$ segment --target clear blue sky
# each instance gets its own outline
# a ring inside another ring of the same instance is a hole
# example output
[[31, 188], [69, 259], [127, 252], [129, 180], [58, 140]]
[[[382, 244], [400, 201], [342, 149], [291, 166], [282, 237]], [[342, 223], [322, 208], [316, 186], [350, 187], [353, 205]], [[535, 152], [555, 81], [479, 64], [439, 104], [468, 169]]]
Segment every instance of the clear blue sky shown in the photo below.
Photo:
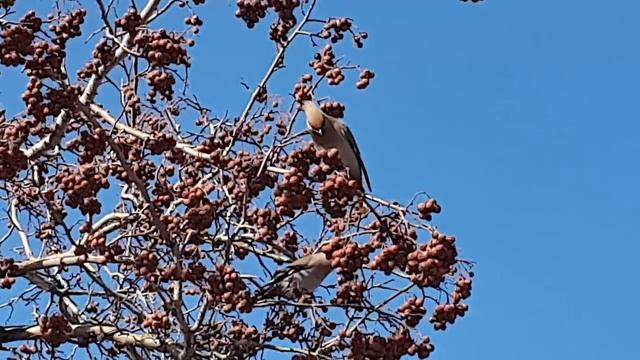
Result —
[[378, 73], [371, 90], [348, 98], [350, 121], [364, 153], [377, 192], [404, 200], [416, 189], [424, 189], [440, 200], [445, 210], [435, 222], [458, 235], [464, 255], [479, 261], [469, 316], [435, 339], [437, 348], [434, 359], [522, 359], [640, 359], [637, 325], [639, 321], [637, 267], [640, 247], [637, 227], [640, 223], [640, 169], [640, 47], [638, 43], [640, 2], [631, 0], [610, 2], [586, 0], [490, 1], [475, 6], [444, 0], [402, 3], [358, 1], [343, 10], [371, 33], [371, 41], [361, 57]]
[[[416, 191], [425, 190], [438, 199], [445, 211], [434, 220], [443, 230], [457, 235], [464, 257], [478, 261], [470, 314], [444, 333], [435, 335], [436, 360], [640, 359], [637, 324], [639, 320], [637, 266], [640, 249], [637, 227], [640, 221], [640, 109], [640, 21], [640, 3], [636, 0], [603, 1], [587, 0], [488, 1], [471, 5], [454, 0], [398, 2], [321, 0], [319, 14], [353, 17], [360, 28], [371, 35], [363, 51], [343, 47], [353, 61], [371, 68], [377, 73], [371, 87], [362, 93], [347, 85], [341, 89], [323, 88], [317, 95], [333, 97], [348, 104], [347, 117], [365, 158], [376, 194], [406, 202]], [[265, 39], [265, 24], [250, 32], [234, 16], [234, 1], [210, 1], [201, 10], [205, 25], [193, 57], [192, 82], [198, 97], [218, 113], [239, 114], [249, 93], [238, 84], [243, 80], [255, 85], [272, 56], [274, 46]], [[271, 89], [285, 96], [310, 59], [309, 43], [300, 43], [287, 60], [288, 72], [277, 76]], [[10, 107], [20, 96], [11, 99], [11, 89], [25, 86], [4, 70], [0, 80], [1, 102]]]

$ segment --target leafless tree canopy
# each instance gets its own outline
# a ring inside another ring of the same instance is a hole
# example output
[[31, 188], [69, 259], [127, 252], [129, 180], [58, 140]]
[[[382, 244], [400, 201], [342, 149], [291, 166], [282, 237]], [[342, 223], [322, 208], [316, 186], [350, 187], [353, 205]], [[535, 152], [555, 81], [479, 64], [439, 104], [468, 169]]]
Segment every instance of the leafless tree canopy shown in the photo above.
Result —
[[[206, 10], [205, 0], [57, 1], [48, 13], [15, 11], [15, 1], [0, 1], [0, 61], [3, 71], [25, 74], [24, 110], [14, 115], [0, 109], [0, 315], [0, 353], [11, 358], [111, 358], [228, 359], [261, 358], [331, 359], [397, 359], [407, 354], [425, 358], [435, 349], [425, 332], [444, 329], [467, 312], [472, 280], [471, 263], [459, 257], [455, 238], [440, 231], [430, 221], [442, 209], [435, 200], [421, 192], [405, 205], [364, 193], [357, 182], [349, 178], [337, 152], [315, 149], [308, 136], [293, 131], [305, 127], [298, 103], [317, 94], [329, 95], [335, 85], [363, 89], [375, 83], [375, 73], [342, 58], [340, 47], [365, 47], [368, 36], [351, 18], [319, 18], [314, 15], [317, 0], [238, 0], [236, 17], [250, 29], [258, 22], [272, 22], [267, 35], [276, 46], [271, 63], [254, 65], [265, 72], [261, 82], [247, 85], [251, 92], [242, 113], [213, 112], [189, 89], [190, 48], [198, 45], [198, 32], [207, 30], [197, 13]], [[303, 293], [297, 300], [259, 299], [254, 295], [279, 266], [320, 248], [336, 271], [313, 294]], [[285, 64], [310, 62], [309, 72], [288, 88], [272, 89], [269, 80], [286, 70]], [[77, 69], [70, 69], [68, 46], [85, 43], [93, 48], [92, 57]], [[326, 113], [342, 118], [347, 108], [338, 101], [325, 101], [320, 105]], [[286, 56], [293, 42], [306, 44], [308, 58]], [[164, 28], [157, 24], [165, 16], [185, 18], [183, 27]], [[344, 80], [348, 71], [360, 76], [356, 82]], [[108, 106], [97, 99], [112, 99]]]

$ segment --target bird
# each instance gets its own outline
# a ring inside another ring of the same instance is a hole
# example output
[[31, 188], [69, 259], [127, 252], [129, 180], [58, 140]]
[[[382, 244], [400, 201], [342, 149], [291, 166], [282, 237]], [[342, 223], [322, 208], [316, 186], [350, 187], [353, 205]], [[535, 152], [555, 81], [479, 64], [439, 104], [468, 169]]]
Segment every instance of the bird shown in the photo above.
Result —
[[265, 284], [258, 292], [257, 297], [260, 299], [271, 298], [280, 296], [291, 300], [296, 299], [300, 292], [305, 291], [311, 293], [320, 286], [323, 281], [332, 271], [331, 262], [323, 252], [313, 253], [297, 259], [289, 264], [286, 268], [277, 270], [270, 281]]
[[307, 117], [307, 125], [312, 137], [315, 146], [320, 149], [329, 149], [334, 148], [338, 150], [341, 159], [344, 165], [348, 169], [350, 178], [357, 180], [364, 191], [363, 178], [370, 192], [371, 190], [370, 180], [353, 134], [345, 122], [341, 119], [333, 117], [325, 113], [311, 100], [307, 100], [302, 103], [302, 107]]

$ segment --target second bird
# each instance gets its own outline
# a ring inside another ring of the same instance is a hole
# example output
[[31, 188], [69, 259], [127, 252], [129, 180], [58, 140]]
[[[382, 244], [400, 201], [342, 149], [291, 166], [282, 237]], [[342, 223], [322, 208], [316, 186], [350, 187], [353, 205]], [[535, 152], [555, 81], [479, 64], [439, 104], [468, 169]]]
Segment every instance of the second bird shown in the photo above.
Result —
[[369, 191], [371, 191], [370, 181], [353, 134], [343, 120], [328, 115], [321, 110], [313, 101], [308, 100], [303, 102], [303, 106], [307, 119], [307, 125], [312, 135], [313, 140], [317, 148], [324, 149], [329, 149], [334, 148], [338, 150], [341, 159], [345, 167], [348, 168], [350, 177], [358, 181], [364, 189], [364, 180]]

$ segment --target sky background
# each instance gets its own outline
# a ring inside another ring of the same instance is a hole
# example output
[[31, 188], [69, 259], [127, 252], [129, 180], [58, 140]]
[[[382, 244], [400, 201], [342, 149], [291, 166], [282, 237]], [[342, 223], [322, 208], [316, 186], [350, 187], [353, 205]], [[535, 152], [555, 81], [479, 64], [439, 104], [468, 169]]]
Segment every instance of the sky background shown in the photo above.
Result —
[[[356, 74], [347, 74], [347, 85], [336, 89], [324, 87], [316, 95], [328, 96], [348, 104], [346, 119], [358, 139], [376, 194], [404, 202], [423, 189], [439, 200], [444, 211], [433, 221], [446, 232], [456, 235], [464, 257], [478, 262], [470, 313], [445, 332], [433, 335], [436, 348], [433, 360], [506, 359], [640, 359], [637, 325], [640, 321], [638, 279], [639, 241], [636, 228], [640, 222], [640, 171], [637, 164], [640, 156], [640, 47], [638, 43], [640, 3], [636, 0], [601, 1], [589, 0], [486, 1], [475, 5], [452, 0], [399, 2], [355, 0], [320, 0], [318, 15], [349, 16], [371, 36], [362, 50], [354, 50], [348, 42], [338, 49], [353, 61], [377, 72], [367, 91], [355, 91]], [[199, 12], [205, 23], [193, 54], [192, 84], [201, 101], [220, 113], [239, 114], [249, 94], [239, 83], [257, 84], [273, 55], [273, 45], [265, 38], [266, 22], [250, 32], [234, 16], [235, 2], [210, 0]], [[287, 61], [288, 70], [275, 77], [271, 90], [286, 97], [299, 75], [309, 67], [310, 43], [297, 43]], [[3, 70], [0, 80], [0, 102], [9, 109], [19, 104], [19, 94], [11, 90], [25, 85], [19, 78]]]

